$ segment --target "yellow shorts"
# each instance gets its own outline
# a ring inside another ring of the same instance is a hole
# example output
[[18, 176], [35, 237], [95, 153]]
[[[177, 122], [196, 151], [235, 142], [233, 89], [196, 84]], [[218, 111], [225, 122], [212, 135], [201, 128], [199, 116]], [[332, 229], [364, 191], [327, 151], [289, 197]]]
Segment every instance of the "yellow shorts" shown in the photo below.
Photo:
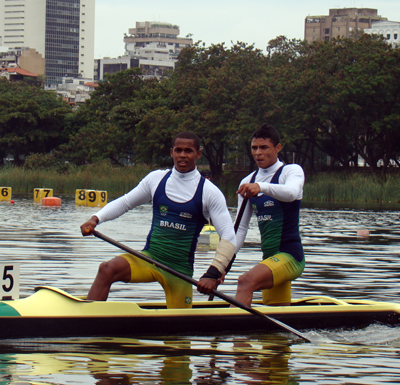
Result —
[[262, 290], [263, 302], [266, 305], [277, 303], [284, 303], [291, 302], [291, 282], [302, 274], [305, 264], [305, 259], [300, 263], [287, 253], [279, 253], [267, 258], [260, 263], [271, 269], [274, 283], [271, 289]]
[[[163, 288], [165, 293], [167, 306], [169, 308], [191, 308], [192, 304], [192, 298], [193, 292], [191, 284], [135, 256], [127, 253], [120, 256], [126, 259], [130, 266], [131, 272], [131, 277], [130, 282], [134, 283], [159, 282]], [[150, 257], [152, 257], [143, 251], [141, 252]]]

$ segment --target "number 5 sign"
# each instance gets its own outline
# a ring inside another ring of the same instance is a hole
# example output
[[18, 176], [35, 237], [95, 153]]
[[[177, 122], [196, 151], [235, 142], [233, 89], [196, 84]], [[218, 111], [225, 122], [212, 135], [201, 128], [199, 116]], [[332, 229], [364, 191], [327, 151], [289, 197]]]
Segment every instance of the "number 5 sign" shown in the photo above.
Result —
[[18, 263], [0, 263], [0, 300], [10, 300], [19, 298], [19, 286], [20, 268]]

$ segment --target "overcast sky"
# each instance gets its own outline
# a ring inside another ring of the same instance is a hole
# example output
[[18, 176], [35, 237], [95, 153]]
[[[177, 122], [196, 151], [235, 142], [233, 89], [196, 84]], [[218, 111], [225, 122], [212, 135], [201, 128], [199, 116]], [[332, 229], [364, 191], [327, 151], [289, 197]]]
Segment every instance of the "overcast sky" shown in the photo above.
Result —
[[373, 8], [378, 9], [378, 14], [392, 21], [400, 21], [400, 0], [394, 0], [291, 0], [175, 0], [163, 1], [159, 0], [145, 1], [123, 0], [96, 0], [95, 29], [95, 58], [112, 57], [118, 57], [124, 54], [124, 45], [123, 41], [124, 33], [128, 33], [129, 28], [135, 28], [136, 21], [160, 21], [174, 24], [180, 26], [180, 37], [184, 37], [188, 34], [192, 34], [193, 41], [204, 41], [207, 46], [224, 42], [229, 47], [231, 42], [241, 41], [250, 44], [254, 43], [256, 47], [265, 51], [268, 41], [280, 35], [290, 38], [304, 39], [304, 20], [307, 15], [328, 15], [330, 8]]

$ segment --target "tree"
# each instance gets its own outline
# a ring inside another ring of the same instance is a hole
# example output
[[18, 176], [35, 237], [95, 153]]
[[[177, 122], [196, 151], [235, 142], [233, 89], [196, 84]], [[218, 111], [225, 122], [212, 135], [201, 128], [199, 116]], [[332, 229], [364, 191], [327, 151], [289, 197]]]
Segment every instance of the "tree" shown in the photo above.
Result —
[[182, 51], [180, 55], [177, 67], [170, 79], [173, 91], [170, 97], [169, 108], [178, 112], [176, 118], [180, 130], [192, 130], [198, 134], [201, 139], [204, 157], [208, 160], [211, 172], [217, 180], [222, 174], [223, 166], [230, 151], [236, 152], [243, 146], [238, 125], [240, 111], [244, 102], [243, 95], [243, 90], [249, 82], [255, 81], [266, 68], [266, 61], [260, 50], [255, 49], [253, 45], [249, 45], [239, 42], [228, 49], [223, 44], [213, 45], [207, 48], [198, 44]]
[[[34, 153], [47, 153], [68, 140], [68, 134], [64, 129], [64, 120], [67, 114], [71, 113], [71, 107], [55, 94], [27, 84], [23, 82], [10, 82], [5, 79], [0, 79], [0, 154], [4, 155], [9, 154], [13, 156], [16, 165], [21, 165], [25, 157]], [[0, 161], [3, 162], [3, 156]]]
[[72, 136], [69, 144], [63, 147], [63, 156], [79, 164], [104, 159], [108, 159], [119, 165], [132, 160], [135, 156], [135, 151], [133, 147], [133, 140], [135, 136], [135, 127], [142, 119], [143, 111], [146, 107], [145, 96], [139, 94], [144, 90], [151, 90], [155, 85], [155, 80], [144, 80], [140, 69], [134, 68], [112, 74], [107, 74], [104, 81], [100, 83], [84, 106], [80, 107], [77, 113], [81, 126]]
[[359, 39], [337, 39], [314, 46], [315, 51], [313, 55], [314, 62], [310, 69], [316, 76], [319, 87], [318, 94], [323, 103], [315, 103], [313, 112], [318, 118], [318, 125], [320, 133], [317, 143], [322, 150], [346, 167], [358, 164], [358, 157], [362, 157], [372, 170], [377, 170], [379, 161], [383, 160], [382, 172], [386, 171], [390, 159], [396, 159], [396, 153], [394, 144], [399, 132], [399, 106], [400, 83], [399, 78], [400, 52], [389, 45], [382, 38], [363, 34]]

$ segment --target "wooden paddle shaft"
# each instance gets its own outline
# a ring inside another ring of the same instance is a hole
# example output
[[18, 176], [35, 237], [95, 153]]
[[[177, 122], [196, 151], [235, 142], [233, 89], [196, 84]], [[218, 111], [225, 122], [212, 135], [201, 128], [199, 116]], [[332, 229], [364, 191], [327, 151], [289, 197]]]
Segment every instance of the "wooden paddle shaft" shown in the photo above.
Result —
[[[194, 279], [180, 272], [173, 269], [168, 266], [124, 245], [95, 230], [93, 235], [131, 254], [136, 256], [141, 259], [160, 268], [177, 277], [197, 287], [198, 282]], [[270, 322], [275, 324], [284, 329], [291, 332], [296, 335], [302, 338], [307, 342], [311, 342], [308, 338], [298, 331], [280, 321], [266, 315], [250, 307], [223, 293], [213, 289], [212, 293], [218, 297], [235, 306], [247, 311], [252, 314], [260, 317]]]

